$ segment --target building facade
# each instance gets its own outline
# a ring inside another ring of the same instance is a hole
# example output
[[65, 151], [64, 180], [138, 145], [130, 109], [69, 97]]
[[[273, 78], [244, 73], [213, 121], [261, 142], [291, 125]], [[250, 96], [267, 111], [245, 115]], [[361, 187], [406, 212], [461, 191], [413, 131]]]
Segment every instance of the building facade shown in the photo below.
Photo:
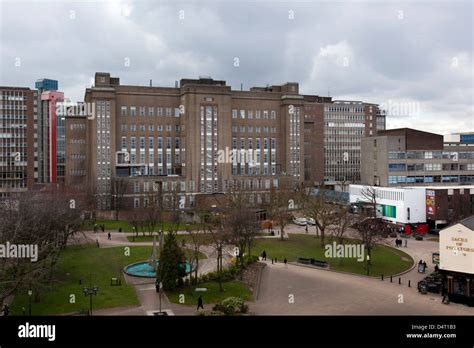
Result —
[[406, 128], [381, 131], [377, 136], [362, 139], [361, 184], [384, 186], [431, 185], [463, 185], [474, 184], [474, 143], [449, 142], [445, 143], [441, 135]]
[[[124, 207], [139, 208], [146, 206], [157, 192], [177, 195], [183, 206], [194, 207], [196, 194], [226, 192], [233, 188], [249, 192], [249, 204], [261, 204], [268, 198], [268, 191], [283, 182], [296, 186], [304, 183], [312, 185], [324, 182], [326, 169], [325, 155], [334, 155], [325, 151], [327, 129], [331, 127], [325, 117], [332, 98], [299, 94], [299, 83], [250, 88], [246, 91], [232, 89], [224, 81], [203, 77], [196, 79], [183, 79], [174, 87], [134, 86], [121, 85], [118, 78], [111, 77], [109, 73], [96, 73], [94, 86], [86, 89], [84, 111], [75, 117], [66, 117], [66, 173], [66, 182], [86, 187], [97, 195], [98, 206], [102, 209], [113, 209], [119, 196], [125, 199]], [[351, 101], [348, 107], [348, 121], [341, 125], [341, 130], [348, 132], [357, 129], [357, 139], [348, 157], [348, 166], [352, 176], [347, 175], [347, 180], [357, 180], [360, 162], [360, 138], [377, 130], [376, 122], [378, 111], [377, 106], [357, 102], [357, 111]], [[361, 120], [352, 120], [352, 113], [359, 115]], [[351, 137], [343, 145], [350, 146]], [[334, 150], [348, 150], [345, 146]], [[334, 132], [334, 138], [341, 135]]]
[[32, 187], [34, 183], [34, 166], [36, 162], [34, 147], [36, 140], [34, 133], [34, 124], [37, 114], [37, 91], [28, 88], [14, 87], [0, 87], [0, 126], [1, 130], [0, 135], [0, 198], [8, 198], [12, 193], [23, 192]]
[[380, 131], [385, 129], [385, 115], [384, 111], [379, 109], [377, 105], [373, 104], [364, 103], [360, 101], [334, 101], [333, 103], [324, 103], [324, 156], [325, 160], [324, 173], [324, 181], [326, 185], [345, 191], [349, 183], [359, 183], [361, 180], [361, 144], [363, 138], [375, 136]]
[[35, 182], [39, 184], [60, 183], [64, 183], [65, 177], [65, 134], [64, 130], [65, 124], [65, 118], [57, 116], [58, 103], [64, 102], [64, 93], [58, 90], [58, 81], [49, 79], [41, 79], [36, 81], [35, 86], [38, 90], [38, 115], [35, 121], [35, 131], [37, 134], [37, 138], [35, 150], [38, 160], [35, 169]]

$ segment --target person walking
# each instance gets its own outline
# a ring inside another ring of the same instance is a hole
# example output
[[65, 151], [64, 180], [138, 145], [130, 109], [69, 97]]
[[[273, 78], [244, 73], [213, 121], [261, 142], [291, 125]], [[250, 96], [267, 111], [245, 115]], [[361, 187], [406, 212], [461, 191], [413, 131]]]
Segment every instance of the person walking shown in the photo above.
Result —
[[404, 243], [404, 247], [407, 248], [407, 245], [408, 239], [405, 239]]
[[111, 240], [111, 234], [112, 233], [108, 232], [108, 240]]
[[266, 260], [266, 252], [267, 251], [263, 250], [262, 254], [262, 258], [265, 262]]
[[284, 258], [284, 264], [287, 265], [287, 260], [288, 259]]
[[308, 233], [308, 225], [306, 225], [305, 228], [305, 232]]
[[203, 303], [202, 295], [200, 295], [198, 299], [197, 311], [200, 308], [204, 310]]

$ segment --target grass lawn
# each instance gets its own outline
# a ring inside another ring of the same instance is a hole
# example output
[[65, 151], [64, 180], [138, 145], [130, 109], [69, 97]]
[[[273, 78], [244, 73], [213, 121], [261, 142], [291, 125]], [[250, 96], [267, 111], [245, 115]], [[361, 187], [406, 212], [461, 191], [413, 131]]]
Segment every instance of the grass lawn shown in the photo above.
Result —
[[[96, 224], [100, 226], [100, 225], [104, 225], [106, 230], [118, 231], [121, 227], [123, 232], [133, 232], [132, 225], [126, 220], [96, 220]], [[188, 224], [180, 223], [177, 230], [185, 230], [188, 228], [194, 230], [202, 228], [202, 224]], [[158, 223], [156, 227], [157, 230], [162, 229], [166, 231], [171, 227], [175, 228], [175, 224], [164, 222], [162, 223]], [[87, 229], [93, 229], [93, 226], [88, 226]]]
[[[189, 291], [189, 287], [182, 288], [171, 291], [167, 291], [166, 294], [169, 300], [173, 303], [197, 306], [198, 297], [202, 295], [203, 299], [203, 303], [206, 309], [206, 304], [214, 304], [223, 300], [228, 297], [241, 297], [245, 300], [251, 300], [252, 296], [252, 293], [243, 282], [237, 281], [229, 281], [223, 283], [224, 292], [220, 292], [218, 282], [207, 282], [192, 286], [192, 292]], [[207, 288], [207, 291], [203, 292], [196, 292], [194, 288]], [[180, 303], [179, 299], [180, 294], [184, 294], [184, 303]]]
[[[128, 264], [149, 259], [151, 252], [152, 246], [130, 246], [130, 256], [125, 256], [124, 247], [104, 248], [99, 249], [94, 245], [69, 247], [62, 253], [55, 269], [55, 281], [41, 294], [39, 303], [32, 303], [32, 315], [49, 315], [76, 312], [89, 309], [89, 297], [85, 297], [82, 292], [83, 286], [89, 286], [92, 278], [92, 286], [96, 285], [100, 288], [98, 294], [93, 297], [93, 309], [106, 308], [139, 304], [133, 285], [124, 283], [121, 269]], [[26, 292], [16, 296], [11, 307], [11, 315], [21, 315], [23, 306], [28, 312], [28, 296]], [[122, 286], [110, 286], [110, 278], [122, 276]], [[71, 293], [75, 295], [75, 303], [69, 303]], [[81, 279], [83, 284], [78, 284]]]
[[[128, 241], [133, 242], [133, 240], [136, 242], [144, 242], [153, 241], [153, 236], [146, 235], [144, 236], [143, 237], [140, 233], [139, 236], [135, 236], [135, 238], [132, 237], [134, 236], [127, 236]], [[185, 240], [185, 242], [189, 247], [190, 242], [192, 245], [192, 240], [191, 236], [187, 235], [179, 234], [175, 237], [181, 247], [182, 240]], [[207, 245], [212, 243], [212, 236], [208, 234], [200, 236], [203, 245]]]
[[[347, 258], [343, 259], [337, 258], [325, 258], [325, 249], [320, 247], [320, 239], [314, 236], [291, 234], [289, 239], [282, 241], [279, 239], [260, 239], [256, 240], [253, 247], [253, 254], [260, 255], [264, 249], [267, 255], [267, 259], [277, 257], [279, 263], [286, 257], [289, 262], [295, 262], [297, 257], [314, 258], [318, 260], [324, 260], [328, 262], [332, 270], [361, 274], [367, 274], [367, 270], [364, 267], [364, 262], [358, 262], [356, 258]], [[387, 276], [399, 273], [408, 269], [413, 265], [413, 259], [407, 254], [400, 250], [383, 245], [379, 245], [372, 251], [370, 271], [370, 276], [379, 276], [383, 274]], [[360, 243], [360, 241], [354, 240], [346, 240], [346, 243]], [[331, 239], [327, 237], [326, 244], [332, 243]]]

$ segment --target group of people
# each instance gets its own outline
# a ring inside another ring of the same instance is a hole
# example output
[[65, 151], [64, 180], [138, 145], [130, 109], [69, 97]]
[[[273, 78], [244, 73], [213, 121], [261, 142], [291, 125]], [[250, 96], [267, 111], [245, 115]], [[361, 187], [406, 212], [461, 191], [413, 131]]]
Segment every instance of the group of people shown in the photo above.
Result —
[[[261, 259], [264, 261], [268, 260], [267, 259], [267, 255], [265, 250], [263, 250], [263, 252], [261, 254]], [[272, 264], [277, 263], [277, 259], [276, 257], [271, 259], [272, 263]], [[285, 257], [283, 261], [285, 265], [286, 263], [287, 265], [287, 261], [288, 262], [286, 258]]]
[[[402, 247], [403, 241], [402, 239], [397, 238], [395, 241], [396, 247]], [[404, 247], [407, 248], [408, 241], [406, 238], [404, 241]]]
[[[99, 227], [102, 232], [105, 232], [105, 225], [100, 225], [94, 224], [94, 232], [95, 234], [96, 232], [97, 234]], [[112, 238], [111, 234], [109, 231], [107, 235], [108, 236], [108, 240], [111, 240]], [[118, 231], [121, 232], [122, 232], [121, 226]]]

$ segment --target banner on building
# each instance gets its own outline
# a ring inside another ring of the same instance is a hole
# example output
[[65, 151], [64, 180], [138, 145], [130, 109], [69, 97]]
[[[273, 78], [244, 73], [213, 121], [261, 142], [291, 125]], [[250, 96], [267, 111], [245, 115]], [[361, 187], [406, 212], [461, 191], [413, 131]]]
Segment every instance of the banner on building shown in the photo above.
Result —
[[426, 190], [426, 213], [428, 218], [434, 218], [435, 216], [436, 211], [435, 198], [435, 191], [433, 190]]

